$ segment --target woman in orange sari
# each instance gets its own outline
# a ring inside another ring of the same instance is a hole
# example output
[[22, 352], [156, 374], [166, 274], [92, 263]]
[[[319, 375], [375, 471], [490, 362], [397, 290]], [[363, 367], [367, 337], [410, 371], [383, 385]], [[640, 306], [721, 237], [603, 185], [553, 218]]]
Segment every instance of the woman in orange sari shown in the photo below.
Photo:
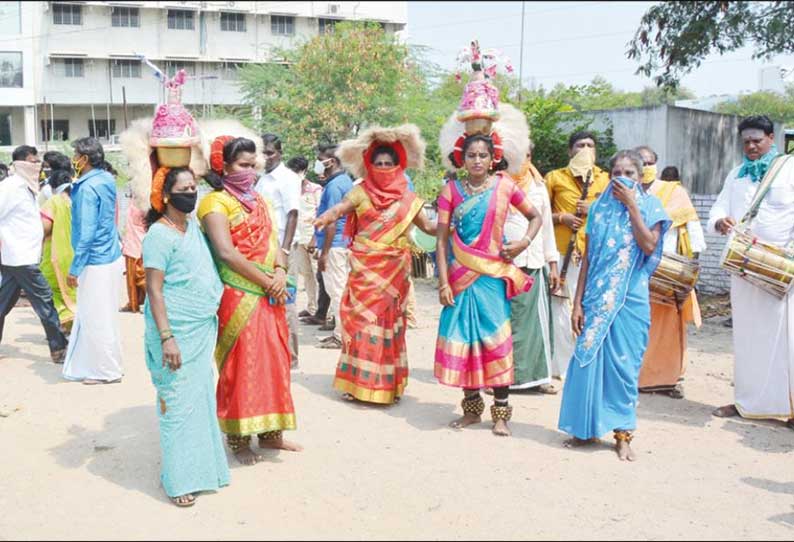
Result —
[[243, 464], [255, 464], [261, 457], [250, 449], [250, 435], [258, 434], [259, 447], [299, 451], [301, 447], [282, 439], [282, 431], [296, 428], [294, 409], [290, 389], [290, 360], [285, 304], [287, 296], [286, 266], [278, 246], [277, 232], [269, 205], [252, 189], [255, 180], [256, 146], [250, 139], [221, 136], [213, 142], [210, 160], [211, 172], [205, 177], [215, 190], [200, 202], [198, 216], [208, 237], [224, 290], [219, 309], [219, 334], [215, 354], [218, 371], [217, 406], [219, 423], [236, 458]]
[[336, 370], [334, 388], [344, 393], [342, 398], [381, 404], [391, 404], [399, 401], [407, 384], [408, 372], [405, 335], [407, 298], [410, 286], [411, 254], [406, 234], [413, 223], [428, 234], [435, 235], [435, 227], [422, 210], [424, 202], [409, 190], [404, 172], [406, 167], [421, 167], [425, 146], [415, 125], [406, 125], [395, 128], [370, 128], [357, 139], [343, 142], [337, 153], [343, 165], [358, 177], [364, 177], [363, 182], [352, 189], [341, 202], [318, 217], [314, 225], [321, 229], [346, 214], [353, 213], [347, 220], [345, 234], [351, 241], [349, 280], [341, 301], [342, 351]]

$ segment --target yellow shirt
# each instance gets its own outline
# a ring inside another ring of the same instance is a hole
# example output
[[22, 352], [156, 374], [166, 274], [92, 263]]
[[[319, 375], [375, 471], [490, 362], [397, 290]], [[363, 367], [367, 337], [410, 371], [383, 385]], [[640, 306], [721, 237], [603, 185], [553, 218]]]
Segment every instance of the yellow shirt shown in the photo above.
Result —
[[[577, 201], [582, 197], [582, 183], [573, 176], [569, 168], [565, 167], [549, 172], [546, 176], [545, 180], [551, 203], [552, 213], [568, 213], [575, 214]], [[586, 200], [588, 203], [592, 203], [607, 187], [609, 182], [609, 174], [594, 165], [593, 176]], [[572, 233], [571, 229], [563, 224], [555, 224], [554, 229], [557, 248], [563, 258], [566, 254]], [[584, 251], [586, 216], [585, 223], [577, 232], [576, 248], [580, 255]]]

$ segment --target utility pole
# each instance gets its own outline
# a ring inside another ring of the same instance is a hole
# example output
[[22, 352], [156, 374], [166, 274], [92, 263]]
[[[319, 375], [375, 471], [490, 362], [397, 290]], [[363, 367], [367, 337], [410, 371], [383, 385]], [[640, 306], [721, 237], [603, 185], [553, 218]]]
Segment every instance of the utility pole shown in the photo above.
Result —
[[521, 96], [523, 73], [523, 64], [524, 42], [525, 11], [525, 1], [522, 1], [521, 27], [520, 50], [519, 71], [518, 94], [518, 104], [521, 105]]

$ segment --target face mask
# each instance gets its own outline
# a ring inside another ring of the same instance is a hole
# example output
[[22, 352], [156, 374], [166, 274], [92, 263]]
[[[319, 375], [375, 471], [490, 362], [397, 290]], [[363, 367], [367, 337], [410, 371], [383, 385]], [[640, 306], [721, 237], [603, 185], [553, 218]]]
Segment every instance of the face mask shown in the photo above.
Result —
[[648, 184], [652, 182], [656, 179], [657, 175], [657, 168], [655, 164], [653, 165], [643, 166], [643, 184]]
[[85, 163], [82, 164], [84, 165], [80, 165], [80, 159], [76, 160], [72, 159], [72, 161], [71, 161], [75, 174], [75, 178], [80, 178], [81, 174], [82, 171], [85, 166]]
[[595, 153], [593, 149], [589, 147], [584, 147], [572, 157], [569, 163], [569, 167], [572, 173], [576, 177], [586, 178], [586, 174], [591, 171], [595, 163]]
[[169, 202], [174, 208], [183, 213], [191, 213], [195, 208], [197, 200], [197, 192], [179, 192], [170, 194]]
[[632, 189], [636, 186], [636, 182], [633, 180], [627, 177], [623, 176], [612, 177], [612, 182], [619, 182], [631, 189]]
[[322, 175], [325, 171], [325, 166], [323, 162], [318, 160], [315, 160], [313, 168], [314, 173], [317, 175]]

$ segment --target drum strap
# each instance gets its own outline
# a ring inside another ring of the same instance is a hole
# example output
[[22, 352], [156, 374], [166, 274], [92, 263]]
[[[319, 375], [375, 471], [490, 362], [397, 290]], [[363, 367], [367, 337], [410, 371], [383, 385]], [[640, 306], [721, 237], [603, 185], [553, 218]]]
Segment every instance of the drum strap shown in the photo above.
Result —
[[757, 214], [763, 200], [768, 193], [773, 183], [788, 160], [794, 159], [793, 155], [779, 155], [773, 159], [754, 196], [748, 211], [742, 219], [740, 223], [749, 223]]

